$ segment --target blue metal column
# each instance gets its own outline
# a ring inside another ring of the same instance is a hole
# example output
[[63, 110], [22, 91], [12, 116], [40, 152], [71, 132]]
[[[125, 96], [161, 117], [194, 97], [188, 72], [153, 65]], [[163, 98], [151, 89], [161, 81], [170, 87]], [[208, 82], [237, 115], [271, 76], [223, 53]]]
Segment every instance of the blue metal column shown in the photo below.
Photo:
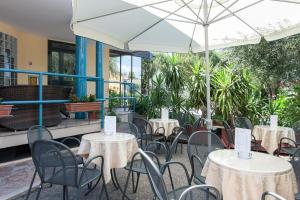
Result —
[[42, 126], [43, 124], [43, 102], [42, 104], [43, 96], [43, 78], [42, 73], [39, 73], [38, 78], [38, 85], [39, 93], [38, 91], [39, 97], [39, 125]]
[[[104, 87], [103, 68], [103, 47], [102, 43], [97, 41], [96, 44], [96, 77], [97, 77], [101, 78], [97, 80], [96, 83], [96, 98], [99, 99], [104, 99]], [[102, 101], [101, 104], [100, 112], [101, 114], [101, 128], [105, 127], [104, 126], [104, 112], [105, 114], [104, 107], [104, 101]]]
[[[87, 54], [87, 39], [83, 37], [79, 36], [76, 36], [76, 64], [75, 71], [76, 75], [85, 76], [86, 76]], [[76, 95], [79, 97], [82, 97], [87, 95], [87, 82], [86, 78], [77, 78], [76, 81], [75, 87], [76, 91]], [[85, 117], [85, 113], [76, 113], [75, 115], [76, 119], [84, 119]]]

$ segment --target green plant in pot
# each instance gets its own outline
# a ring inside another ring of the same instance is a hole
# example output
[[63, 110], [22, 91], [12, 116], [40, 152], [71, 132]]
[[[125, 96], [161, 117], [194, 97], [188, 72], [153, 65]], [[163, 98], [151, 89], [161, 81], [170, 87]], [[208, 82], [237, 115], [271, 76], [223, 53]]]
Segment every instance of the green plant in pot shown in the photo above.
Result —
[[[90, 111], [89, 113], [88, 111], [88, 116], [89, 120], [97, 120], [99, 118], [98, 115], [99, 111]], [[96, 102], [96, 96], [92, 94], [89, 95], [87, 100], [89, 101], [87, 102]]]
[[68, 112], [90, 112], [99, 111], [100, 109], [100, 102], [96, 102], [96, 97], [93, 95], [79, 97], [73, 94], [71, 94], [69, 98], [70, 99], [70, 103], [65, 103], [67, 113]]

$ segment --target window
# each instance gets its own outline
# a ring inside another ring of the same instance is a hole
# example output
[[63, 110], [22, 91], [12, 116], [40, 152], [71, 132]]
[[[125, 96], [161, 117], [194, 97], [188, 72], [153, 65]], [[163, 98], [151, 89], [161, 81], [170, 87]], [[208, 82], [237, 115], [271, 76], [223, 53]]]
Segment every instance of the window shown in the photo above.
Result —
[[[73, 44], [54, 41], [49, 40], [48, 43], [48, 71], [51, 72], [56, 73], [71, 74], [75, 74], [75, 45]], [[74, 86], [74, 78], [66, 77], [49, 76], [48, 81], [48, 85], [53, 85]]]
[[[111, 81], [124, 82], [135, 83], [136, 85], [136, 89], [141, 92], [141, 70], [142, 58], [130, 55], [122, 55], [123, 52], [110, 51], [110, 55], [109, 76], [109, 80]], [[123, 84], [115, 83], [110, 83], [109, 85], [109, 89], [120, 95], [129, 96], [130, 94], [128, 86], [125, 89]]]
[[[14, 37], [4, 33], [0, 32], [0, 68], [11, 69], [16, 69], [17, 67], [17, 39]], [[16, 85], [17, 83], [17, 77], [16, 73], [6, 72], [0, 72], [0, 86], [5, 86]]]

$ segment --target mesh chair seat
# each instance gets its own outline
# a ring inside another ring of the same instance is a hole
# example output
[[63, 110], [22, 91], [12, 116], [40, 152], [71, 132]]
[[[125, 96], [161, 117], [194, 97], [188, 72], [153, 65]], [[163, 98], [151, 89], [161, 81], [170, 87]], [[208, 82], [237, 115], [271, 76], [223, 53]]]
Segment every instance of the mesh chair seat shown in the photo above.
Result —
[[170, 192], [168, 192], [168, 196], [170, 200], [172, 200], [179, 199], [179, 198], [184, 191], [188, 188], [190, 187], [188, 186], [184, 186], [179, 188], [178, 188]]
[[205, 182], [206, 178], [200, 175], [194, 175], [193, 182], [198, 185], [205, 184]]
[[[49, 182], [53, 184], [57, 184], [59, 185], [63, 183], [64, 183], [67, 185], [72, 185], [74, 181], [71, 177], [74, 175], [76, 168], [74, 167], [69, 167], [65, 169], [66, 171], [66, 173], [65, 174], [63, 169], [58, 170], [54, 175], [45, 181], [45, 182]], [[102, 173], [98, 170], [94, 169], [86, 169], [84, 176], [82, 178], [81, 182], [79, 183], [81, 187], [85, 186], [86, 185], [92, 181], [98, 178], [101, 174]], [[83, 171], [83, 168], [78, 168], [78, 171], [77, 182], [79, 182], [79, 180]], [[65, 178], [66, 176], [70, 178], [66, 179]]]
[[[127, 166], [124, 168], [127, 170], [129, 170], [143, 174], [147, 174], [145, 166], [142, 159], [138, 159], [128, 162]], [[132, 163], [132, 168], [130, 168], [130, 167]]]
[[292, 155], [296, 152], [297, 148], [298, 147], [282, 147], [281, 150], [282, 152], [287, 154]]
[[300, 192], [299, 192], [295, 194], [295, 200], [300, 200]]

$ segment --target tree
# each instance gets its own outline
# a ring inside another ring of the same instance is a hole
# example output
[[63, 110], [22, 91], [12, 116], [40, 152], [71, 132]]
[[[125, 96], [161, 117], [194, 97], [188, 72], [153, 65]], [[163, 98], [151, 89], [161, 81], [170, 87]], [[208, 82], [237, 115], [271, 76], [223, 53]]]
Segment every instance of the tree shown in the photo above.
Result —
[[300, 35], [295, 35], [289, 37], [274, 41], [268, 42], [263, 38], [259, 44], [251, 45], [246, 45], [230, 48], [225, 50], [227, 56], [226, 57], [229, 61], [239, 65], [240, 66], [249, 68], [256, 76], [259, 81], [264, 84], [270, 96], [275, 96], [277, 90], [281, 81], [287, 82], [288, 83], [299, 79], [300, 75]]

